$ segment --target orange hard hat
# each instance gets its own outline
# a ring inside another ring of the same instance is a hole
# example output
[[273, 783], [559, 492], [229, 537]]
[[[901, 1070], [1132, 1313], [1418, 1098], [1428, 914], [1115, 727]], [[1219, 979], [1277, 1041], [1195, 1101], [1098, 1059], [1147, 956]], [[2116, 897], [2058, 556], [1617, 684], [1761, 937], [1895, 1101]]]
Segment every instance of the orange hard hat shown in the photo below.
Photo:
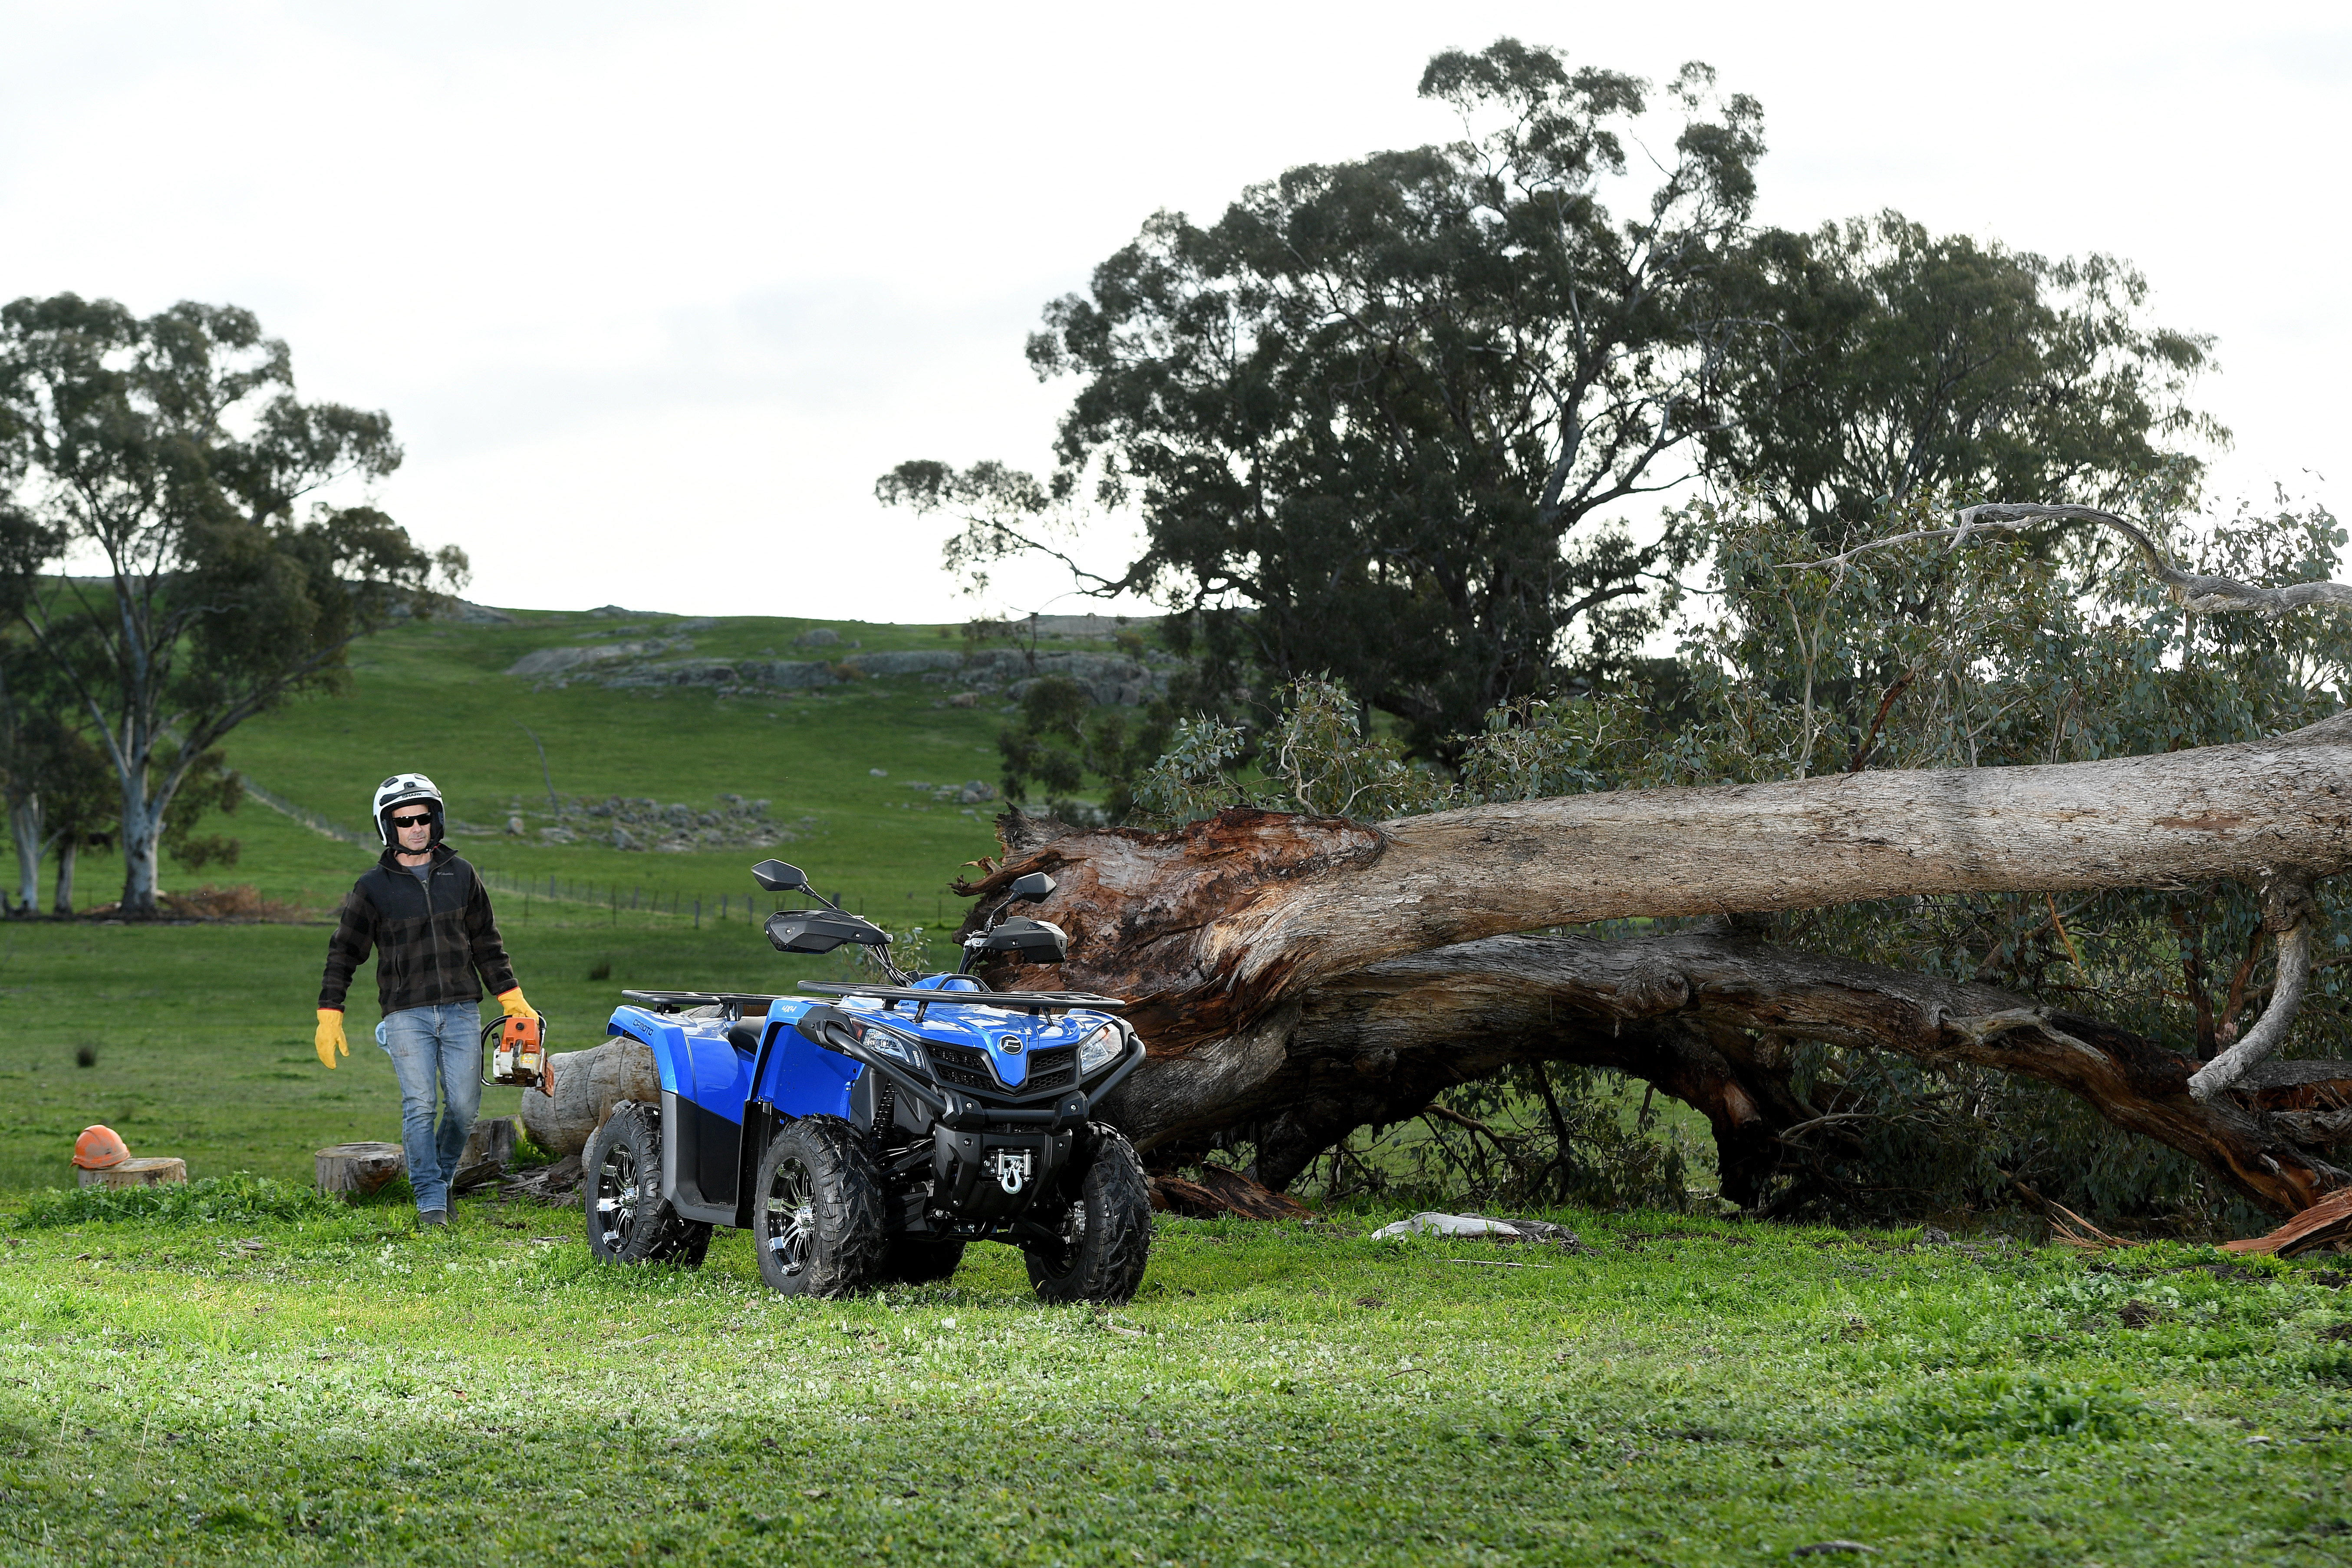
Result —
[[90, 1170], [104, 1169], [119, 1164], [130, 1157], [128, 1149], [121, 1136], [109, 1127], [100, 1124], [87, 1127], [77, 1139], [73, 1163], [78, 1167]]

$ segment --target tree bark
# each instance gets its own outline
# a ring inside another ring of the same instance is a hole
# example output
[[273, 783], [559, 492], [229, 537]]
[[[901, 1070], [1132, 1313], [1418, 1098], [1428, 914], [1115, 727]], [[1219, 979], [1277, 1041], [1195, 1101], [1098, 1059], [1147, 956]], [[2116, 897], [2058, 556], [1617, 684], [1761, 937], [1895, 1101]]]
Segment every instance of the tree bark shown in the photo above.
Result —
[[168, 804], [168, 795], [150, 791], [142, 772], [139, 778], [124, 773], [120, 831], [124, 859], [124, 885], [118, 910], [126, 917], [152, 916], [157, 910], [159, 847], [163, 812]]
[[633, 1039], [617, 1036], [588, 1050], [557, 1054], [550, 1058], [548, 1078], [551, 1094], [534, 1088], [520, 1094], [521, 1124], [534, 1144], [553, 1156], [577, 1154], [617, 1103], [632, 1100], [658, 1104], [662, 1088], [650, 1048]]
[[315, 1182], [321, 1192], [348, 1193], [363, 1195], [378, 1190], [404, 1171], [404, 1154], [400, 1144], [377, 1142], [362, 1142], [333, 1145], [317, 1151], [314, 1157]]
[[[1789, 1154], [1780, 1135], [1824, 1114], [1790, 1089], [1786, 1043], [1800, 1039], [1894, 1051], [1932, 1066], [1967, 1063], [2036, 1079], [2077, 1094], [2115, 1124], [2189, 1154], [2221, 1181], [2275, 1213], [2300, 1210], [2347, 1177], [2305, 1145], [2339, 1136], [2299, 1110], [2267, 1112], [2189, 1094], [2196, 1062], [2094, 1018], [2044, 1009], [1998, 987], [1954, 983], [1727, 935], [1694, 932], [1613, 941], [1580, 936], [1495, 938], [1384, 962], [1322, 984], [1251, 1033], [1144, 1063], [1108, 1111], [1144, 1152], [1254, 1121], [1257, 1180], [1279, 1190], [1354, 1127], [1408, 1120], [1444, 1089], [1520, 1062], [1545, 1060], [1613, 1068], [1653, 1083], [1706, 1113], [1717, 1135], [1726, 1197], [1752, 1206]], [[2306, 1085], [2322, 1070], [2352, 1088], [2352, 1064], [2293, 1064]]]
[[2217, 879], [2251, 879], [2271, 866], [2327, 876], [2352, 861], [2352, 711], [2273, 740], [2142, 757], [2030, 767], [1857, 773], [1766, 784], [1592, 795], [1476, 807], [1372, 825], [1236, 809], [1169, 834], [1112, 827], [1075, 833], [1018, 816], [1007, 819], [1005, 863], [961, 890], [979, 896], [973, 921], [995, 912], [1014, 876], [1045, 869], [1061, 885], [1044, 912], [1071, 933], [1072, 962], [1054, 980], [1015, 970], [1018, 983], [1079, 986], [1136, 998], [1133, 1017], [1158, 1051], [1176, 1055], [1248, 1030], [1272, 1009], [1323, 981], [1406, 953], [1516, 931], [1626, 917], [1768, 911], [1921, 894], [2180, 887]]
[[9, 805], [9, 819], [17, 858], [19, 879], [18, 905], [27, 916], [38, 913], [38, 878], [44, 846], [43, 814], [38, 795], [29, 795]]

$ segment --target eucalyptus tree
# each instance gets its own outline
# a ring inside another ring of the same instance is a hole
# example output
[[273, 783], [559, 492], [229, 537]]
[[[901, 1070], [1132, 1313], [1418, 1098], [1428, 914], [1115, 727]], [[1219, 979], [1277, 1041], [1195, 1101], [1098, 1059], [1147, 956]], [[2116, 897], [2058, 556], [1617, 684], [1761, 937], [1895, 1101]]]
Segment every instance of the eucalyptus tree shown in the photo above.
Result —
[[388, 477], [402, 458], [387, 415], [296, 398], [289, 351], [243, 309], [184, 302], [143, 319], [117, 303], [63, 294], [0, 307], [0, 398], [12, 479], [14, 610], [29, 640], [64, 683], [120, 784], [125, 913], [154, 910], [157, 850], [177, 795], [238, 723], [305, 691], [332, 689], [343, 679], [346, 648], [404, 605], [429, 611], [435, 584], [461, 581], [465, 558], [453, 548], [430, 555], [372, 505], [327, 503], [319, 493], [347, 479], [362, 485]]
[[[1650, 82], [1506, 38], [1477, 53], [1442, 52], [1422, 74], [1420, 94], [1457, 110], [1465, 130], [1454, 142], [1292, 170], [1251, 188], [1207, 226], [1164, 211], [1096, 269], [1089, 290], [1055, 301], [1028, 351], [1037, 373], [1080, 382], [1059, 429], [1057, 471], [1042, 481], [996, 464], [906, 463], [878, 481], [881, 499], [962, 519], [950, 562], [969, 571], [1032, 550], [1076, 560], [1055, 538], [1082, 503], [1136, 511], [1144, 549], [1118, 573], [1078, 573], [1097, 592], [1138, 591], [1215, 619], [1277, 680], [1326, 671], [1407, 724], [1422, 747], [1444, 749], [1494, 704], [1556, 683], [1566, 662], [1591, 665], [1630, 653], [1658, 623], [1657, 574], [1682, 560], [1678, 535], [1643, 544], [1601, 524], [1603, 514], [1675, 483], [1693, 444], [1720, 426], [1722, 381], [1745, 321], [1724, 283], [1749, 216], [1764, 138], [1756, 100], [1717, 92], [1711, 69], [1689, 64], [1660, 93]], [[1679, 121], [1651, 186], [1624, 216], [1604, 200], [1634, 177], [1633, 127], [1654, 108]]]
[[1866, 526], [1920, 494], [2026, 495], [2163, 512], [2193, 497], [2203, 469], [2200, 452], [2227, 442], [2228, 432], [2189, 402], [2197, 378], [2212, 368], [2213, 339], [2148, 321], [2148, 281], [2137, 269], [2110, 256], [2056, 259], [1959, 236], [1936, 236], [1892, 210], [1805, 233], [1764, 229], [1746, 242], [1741, 288], [1757, 331], [1733, 340], [1721, 418], [1702, 440], [1710, 472], [1826, 535]]

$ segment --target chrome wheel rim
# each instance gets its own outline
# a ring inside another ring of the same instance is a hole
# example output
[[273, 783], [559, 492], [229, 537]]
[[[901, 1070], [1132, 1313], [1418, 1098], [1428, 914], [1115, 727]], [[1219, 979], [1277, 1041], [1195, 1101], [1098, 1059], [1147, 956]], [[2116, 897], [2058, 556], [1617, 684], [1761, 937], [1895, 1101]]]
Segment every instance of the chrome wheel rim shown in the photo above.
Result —
[[805, 1163], [794, 1156], [779, 1161], [762, 1205], [767, 1246], [783, 1276], [799, 1275], [808, 1265], [816, 1226], [814, 1181]]
[[1080, 1196], [1070, 1204], [1055, 1231], [1055, 1240], [1050, 1254], [1050, 1272], [1058, 1277], [1069, 1275], [1078, 1268], [1087, 1230], [1087, 1205], [1085, 1198]]
[[599, 1165], [595, 1193], [595, 1206], [603, 1244], [610, 1251], [623, 1247], [634, 1230], [640, 1197], [640, 1184], [634, 1153], [623, 1144], [608, 1150]]

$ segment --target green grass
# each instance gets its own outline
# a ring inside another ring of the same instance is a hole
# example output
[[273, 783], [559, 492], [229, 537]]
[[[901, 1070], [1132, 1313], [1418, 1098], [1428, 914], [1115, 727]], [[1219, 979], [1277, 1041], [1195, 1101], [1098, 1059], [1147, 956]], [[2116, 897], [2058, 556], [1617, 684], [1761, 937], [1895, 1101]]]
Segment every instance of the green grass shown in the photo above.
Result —
[[[312, 1044], [317, 990], [329, 931], [322, 925], [137, 926], [74, 921], [0, 924], [0, 1189], [70, 1184], [73, 1138], [92, 1121], [112, 1125], [137, 1154], [180, 1155], [197, 1177], [245, 1171], [308, 1181], [315, 1149], [348, 1140], [398, 1141], [399, 1096], [388, 1057], [375, 1046], [373, 966], [362, 969], [348, 1016], [351, 1053], [331, 1073], [320, 1068]], [[505, 911], [503, 930], [527, 996], [549, 1016], [556, 1050], [595, 1045], [623, 988], [711, 988], [781, 992], [840, 971], [838, 960], [782, 957], [752, 926], [637, 916], [616, 925], [573, 907], [536, 905], [527, 921], [519, 908]], [[515, 1112], [519, 1090], [485, 1089], [484, 1115]], [[92, 1067], [76, 1065], [82, 1047], [95, 1054]], [[607, 964], [608, 979], [588, 978]]]
[[[2176, 1247], [2095, 1260], [2020, 1249], [1915, 1249], [1904, 1238], [1634, 1215], [1559, 1214], [1591, 1246], [1574, 1255], [1364, 1240], [1368, 1218], [1285, 1227], [1164, 1221], [1141, 1296], [1117, 1313], [1040, 1308], [1010, 1251], [978, 1247], [950, 1284], [830, 1305], [779, 1299], [761, 1287], [743, 1237], [723, 1232], [700, 1272], [592, 1266], [573, 1212], [466, 1201], [454, 1231], [420, 1236], [396, 1198], [343, 1209], [306, 1190], [317, 1146], [396, 1134], [399, 1104], [362, 971], [352, 1012], [352, 1056], [330, 1074], [310, 1047], [325, 925], [146, 926], [20, 921], [0, 932], [0, 1563], [1509, 1563], [1784, 1562], [1800, 1546], [1855, 1540], [1879, 1563], [2340, 1563], [2351, 1558], [2352, 1311], [2318, 1266], [2240, 1263]], [[356, 827], [373, 781], [399, 767], [432, 772], [459, 819], [493, 826], [544, 803], [533, 730], [565, 795], [767, 796], [779, 820], [817, 819], [784, 854], [890, 925], [953, 925], [958, 866], [994, 849], [988, 822], [904, 787], [994, 776], [995, 710], [937, 707], [943, 688], [910, 677], [791, 700], [532, 688], [499, 673], [519, 655], [613, 623], [537, 615], [512, 627], [404, 626], [362, 649], [351, 697], [302, 703], [237, 731], [230, 760], [268, 788]], [[637, 854], [492, 834], [457, 843], [495, 874], [730, 897], [728, 921], [502, 894], [500, 918], [527, 994], [551, 1016], [557, 1050], [593, 1044], [624, 986], [785, 990], [842, 964], [774, 955], [733, 901], [757, 853]], [[246, 846], [234, 872], [167, 870], [166, 886], [236, 879], [324, 914], [373, 857], [252, 805], [226, 826]], [[102, 1120], [142, 1152], [186, 1157], [197, 1187], [112, 1198], [67, 1192], [74, 1133]], [[800, 622], [738, 620], [696, 634], [697, 654], [791, 655]], [[935, 628], [834, 626], [868, 648], [941, 646]], [[89, 858], [83, 901], [110, 898], [120, 862]]]
[[[1485, 1243], [1376, 1245], [1340, 1227], [1163, 1222], [1141, 1296], [1118, 1311], [1041, 1308], [1008, 1250], [979, 1247], [950, 1284], [831, 1304], [778, 1298], [760, 1286], [742, 1237], [724, 1233], [700, 1272], [604, 1269], [587, 1261], [575, 1212], [465, 1203], [453, 1233], [416, 1235], [395, 1207], [365, 1207], [305, 1223], [184, 1220], [16, 1229], [0, 1258], [0, 1558], [30, 1563], [1561, 1563], [1785, 1562], [1797, 1546], [1860, 1541], [1883, 1563], [2342, 1563], [2352, 1540], [2344, 1299], [2311, 1267], [2231, 1268], [2183, 1247], [2103, 1265], [2046, 1252], [1914, 1249], [1895, 1237], [1569, 1213], [1589, 1252], [1500, 1252]], [[2133, 1330], [2116, 1313], [2134, 1300], [2156, 1315]]]

